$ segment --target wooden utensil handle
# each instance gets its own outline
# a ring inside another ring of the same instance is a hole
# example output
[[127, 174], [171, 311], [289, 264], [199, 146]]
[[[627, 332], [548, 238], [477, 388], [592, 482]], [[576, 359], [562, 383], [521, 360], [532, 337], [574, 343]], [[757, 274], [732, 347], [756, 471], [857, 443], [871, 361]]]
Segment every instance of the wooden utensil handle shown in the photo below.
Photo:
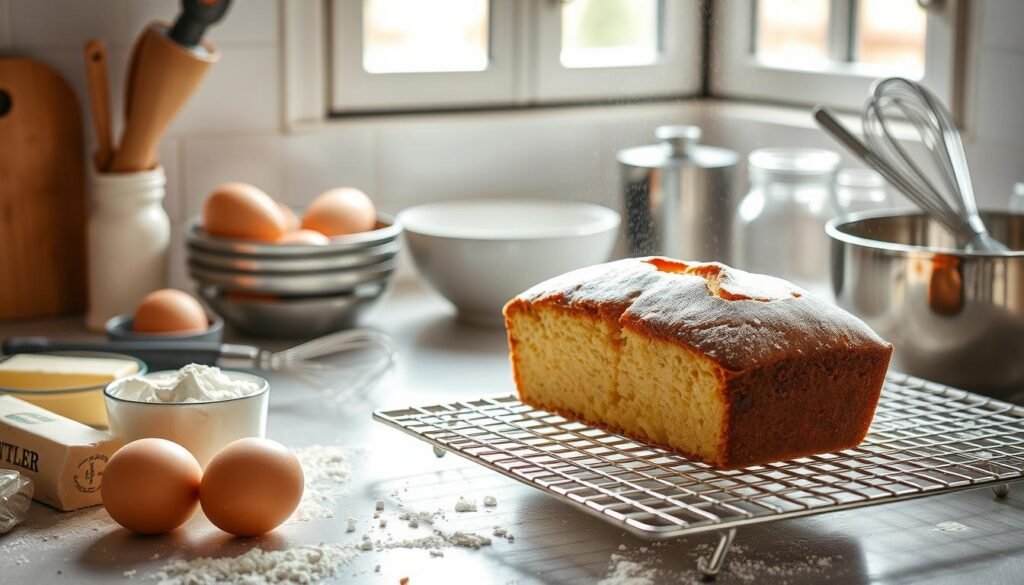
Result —
[[154, 22], [139, 38], [133, 51], [125, 93], [126, 108], [124, 128], [119, 146], [110, 167], [111, 172], [135, 172], [152, 169], [157, 163], [156, 147], [169, 123], [198, 88], [207, 71], [221, 56], [212, 43], [203, 43], [202, 50], [188, 49], [171, 40], [166, 33], [166, 25]]
[[94, 161], [99, 172], [103, 172], [107, 170], [113, 157], [112, 133], [108, 83], [107, 74], [107, 52], [105, 44], [97, 39], [90, 39], [85, 43], [84, 52], [88, 89], [94, 128], [97, 141], [97, 147], [94, 157]]

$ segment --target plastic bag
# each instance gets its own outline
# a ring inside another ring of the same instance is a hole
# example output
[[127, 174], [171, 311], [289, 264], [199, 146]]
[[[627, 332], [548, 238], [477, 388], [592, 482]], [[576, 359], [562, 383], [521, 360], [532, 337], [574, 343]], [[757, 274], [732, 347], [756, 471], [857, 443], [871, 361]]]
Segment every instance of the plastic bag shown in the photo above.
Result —
[[8, 532], [15, 526], [25, 520], [32, 498], [34, 487], [32, 480], [13, 470], [0, 469], [0, 534]]

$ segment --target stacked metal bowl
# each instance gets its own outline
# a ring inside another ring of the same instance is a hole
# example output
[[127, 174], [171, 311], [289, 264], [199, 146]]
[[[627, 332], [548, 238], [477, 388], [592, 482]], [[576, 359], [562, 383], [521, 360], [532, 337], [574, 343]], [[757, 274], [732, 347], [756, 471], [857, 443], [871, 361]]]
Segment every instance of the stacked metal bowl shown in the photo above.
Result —
[[331, 238], [327, 245], [281, 245], [209, 236], [196, 219], [187, 226], [187, 260], [190, 276], [195, 280], [199, 294], [213, 310], [239, 331], [255, 336], [294, 339], [314, 337], [353, 326], [384, 292], [394, 271], [402, 227], [391, 217], [379, 213], [376, 229], [367, 232]]

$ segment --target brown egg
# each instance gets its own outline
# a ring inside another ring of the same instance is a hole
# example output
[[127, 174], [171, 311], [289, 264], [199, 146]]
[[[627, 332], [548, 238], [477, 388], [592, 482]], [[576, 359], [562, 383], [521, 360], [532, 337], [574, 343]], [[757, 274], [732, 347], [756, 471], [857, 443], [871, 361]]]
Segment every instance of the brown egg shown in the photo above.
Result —
[[203, 510], [209, 520], [220, 529], [238, 536], [255, 536], [271, 531], [288, 519], [298, 506], [304, 489], [304, 474], [298, 458], [280, 443], [260, 438], [245, 438], [233, 442], [216, 454], [206, 467], [200, 490], [200, 499]]
[[264, 192], [256, 187], [243, 183], [227, 183], [217, 188], [205, 201], [202, 214], [204, 230], [210, 235], [272, 242], [280, 238], [288, 229], [288, 221], [277, 202]]
[[301, 229], [301, 222], [299, 218], [292, 208], [278, 201], [277, 204], [285, 218], [286, 222], [286, 231], [290, 232]]
[[164, 439], [146, 438], [126, 444], [111, 457], [104, 470], [101, 483], [101, 495], [103, 504], [112, 518], [123, 527], [140, 534], [161, 534], [171, 531], [186, 522], [197, 510], [202, 471], [194, 456], [182, 446]]
[[360, 190], [348, 187], [342, 187], [329, 190], [318, 196], [307, 209], [302, 219], [302, 228], [316, 231], [330, 237], [368, 231], [374, 229], [376, 222], [376, 210], [369, 198]]
[[298, 229], [298, 230], [287, 233], [275, 243], [287, 245], [325, 245], [329, 243], [329, 239], [321, 233], [316, 231], [305, 229]]
[[133, 331], [143, 333], [198, 333], [207, 330], [209, 325], [207, 316], [201, 304], [189, 294], [175, 289], [161, 289], [148, 294], [142, 300], [137, 307], [133, 317], [132, 326]]

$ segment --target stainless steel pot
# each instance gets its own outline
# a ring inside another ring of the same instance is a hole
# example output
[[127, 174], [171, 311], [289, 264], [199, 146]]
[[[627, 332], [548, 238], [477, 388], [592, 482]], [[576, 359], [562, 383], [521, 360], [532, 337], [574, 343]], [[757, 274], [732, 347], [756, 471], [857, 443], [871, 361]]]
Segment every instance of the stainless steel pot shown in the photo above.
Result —
[[992, 235], [1012, 250], [1005, 253], [968, 253], [958, 249], [947, 232], [920, 212], [864, 212], [832, 220], [825, 228], [831, 239], [831, 280], [838, 304], [858, 316], [895, 346], [892, 368], [909, 374], [1005, 399], [1024, 391], [1024, 215], [990, 212], [981, 214]]
[[737, 152], [698, 144], [701, 134], [700, 128], [693, 126], [663, 126], [656, 129], [656, 136], [662, 143], [621, 150], [616, 156], [622, 167], [625, 209], [624, 230], [630, 255], [637, 256], [659, 254], [690, 260], [716, 260], [727, 263], [731, 261], [731, 226], [738, 199], [732, 188], [734, 172], [739, 158]]

